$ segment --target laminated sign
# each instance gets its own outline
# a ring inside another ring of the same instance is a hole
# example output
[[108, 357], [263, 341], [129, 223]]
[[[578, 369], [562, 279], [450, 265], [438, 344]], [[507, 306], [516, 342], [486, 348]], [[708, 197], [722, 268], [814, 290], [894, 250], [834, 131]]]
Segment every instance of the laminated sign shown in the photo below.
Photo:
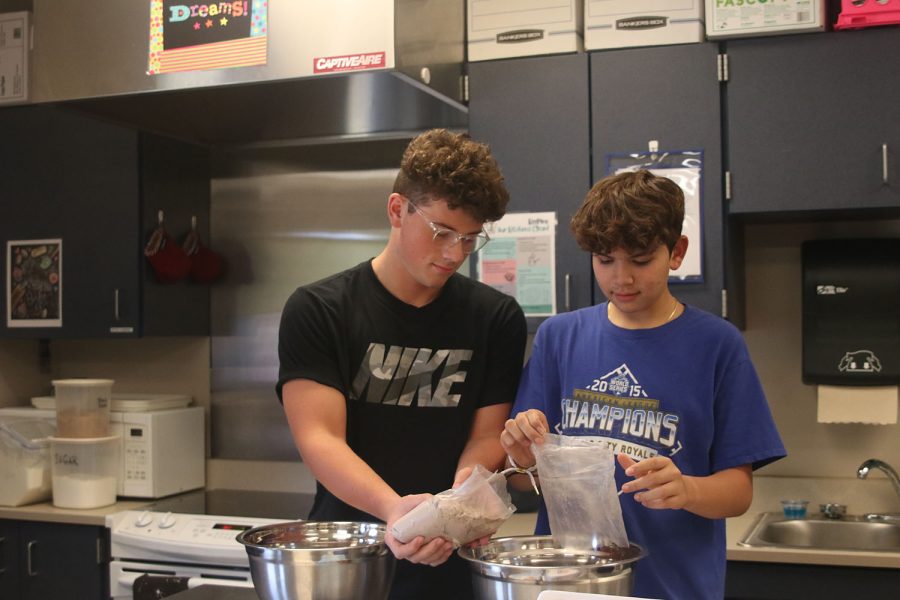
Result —
[[556, 313], [555, 271], [556, 267], [555, 242], [557, 219], [555, 212], [536, 212], [532, 213], [507, 213], [499, 220], [486, 226], [492, 241], [478, 252], [478, 280], [517, 299], [526, 316], [550, 316]]
[[150, 75], [173, 72], [213, 69], [267, 64], [267, 0], [239, 0], [223, 2], [186, 2], [182, 0], [150, 0], [150, 41], [148, 71]]
[[703, 232], [702, 180], [704, 159], [702, 150], [660, 150], [655, 147], [656, 142], [651, 142], [650, 152], [641, 151], [624, 154], [607, 154], [607, 175], [643, 169], [648, 170], [655, 175], [668, 178], [678, 184], [684, 194], [685, 210], [682, 232], [689, 240], [688, 251], [679, 269], [670, 274], [669, 281], [673, 283], [696, 283], [703, 282], [703, 248], [705, 244]]

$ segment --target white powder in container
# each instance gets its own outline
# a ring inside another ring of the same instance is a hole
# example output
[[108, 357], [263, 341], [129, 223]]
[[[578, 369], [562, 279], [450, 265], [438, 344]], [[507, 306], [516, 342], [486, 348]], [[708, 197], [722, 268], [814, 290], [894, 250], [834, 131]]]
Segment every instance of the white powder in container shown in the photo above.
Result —
[[64, 475], [53, 475], [52, 480], [52, 487], [53, 505], [58, 507], [83, 509], [100, 507], [112, 504], [116, 502], [117, 480], [115, 476], [96, 475], [79, 473], [73, 473]]

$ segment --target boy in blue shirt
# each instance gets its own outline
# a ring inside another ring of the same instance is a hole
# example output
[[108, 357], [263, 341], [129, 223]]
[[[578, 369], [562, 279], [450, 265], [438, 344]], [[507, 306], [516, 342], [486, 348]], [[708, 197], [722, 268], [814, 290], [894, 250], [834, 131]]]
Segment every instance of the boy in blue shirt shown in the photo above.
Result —
[[[618, 457], [617, 484], [622, 490], [621, 507], [629, 540], [644, 547], [649, 554], [635, 565], [635, 596], [675, 600], [723, 598], [726, 561], [724, 518], [744, 514], [752, 500], [752, 471], [786, 455], [741, 333], [729, 322], [677, 301], [668, 288], [669, 272], [681, 266], [689, 241], [681, 233], [684, 214], [684, 194], [675, 182], [643, 170], [606, 177], [593, 187], [571, 222], [578, 245], [591, 252], [594, 275], [608, 302], [553, 317], [540, 325], [513, 409], [500, 441], [511, 459], [524, 468], [535, 464], [531, 443], [541, 444], [545, 432], [592, 437], [607, 443]], [[546, 508], [541, 504], [535, 533], [550, 534]]]

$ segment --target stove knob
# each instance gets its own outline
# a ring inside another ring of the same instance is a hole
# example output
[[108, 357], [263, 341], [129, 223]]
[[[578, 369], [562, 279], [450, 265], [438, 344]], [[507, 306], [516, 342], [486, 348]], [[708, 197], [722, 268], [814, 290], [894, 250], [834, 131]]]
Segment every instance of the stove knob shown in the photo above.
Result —
[[171, 527], [176, 524], [176, 519], [170, 511], [164, 515], [159, 522], [158, 527], [161, 529], [166, 529]]
[[153, 520], [153, 516], [150, 512], [145, 510], [136, 518], [135, 523], [136, 527], [145, 527], [149, 525]]

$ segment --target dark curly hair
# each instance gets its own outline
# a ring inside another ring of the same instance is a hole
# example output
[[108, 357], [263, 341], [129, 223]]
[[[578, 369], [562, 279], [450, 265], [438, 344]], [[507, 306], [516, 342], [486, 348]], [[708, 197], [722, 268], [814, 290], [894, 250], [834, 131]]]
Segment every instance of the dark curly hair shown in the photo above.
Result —
[[402, 194], [414, 202], [426, 204], [433, 200], [445, 200], [450, 209], [461, 208], [478, 221], [485, 222], [498, 220], [504, 215], [510, 197], [500, 170], [487, 145], [472, 140], [467, 134], [451, 132], [445, 129], [432, 129], [421, 134], [411, 141], [404, 152], [392, 192]]
[[597, 182], [588, 193], [583, 203], [571, 220], [571, 229], [580, 247], [595, 254], [608, 254], [619, 247], [633, 253], [652, 249], [663, 243], [671, 252], [681, 235], [684, 216], [684, 196], [680, 187], [670, 179], [654, 175], [645, 169], [606, 177]]

